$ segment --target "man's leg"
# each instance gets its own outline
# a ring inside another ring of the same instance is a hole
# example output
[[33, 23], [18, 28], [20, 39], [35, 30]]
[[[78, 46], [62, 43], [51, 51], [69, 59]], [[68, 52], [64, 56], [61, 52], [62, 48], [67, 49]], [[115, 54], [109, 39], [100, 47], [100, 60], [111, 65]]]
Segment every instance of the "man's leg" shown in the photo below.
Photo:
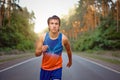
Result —
[[62, 78], [62, 68], [58, 68], [60, 69], [53, 70], [52, 73], [51, 79], [54, 80], [61, 80]]
[[50, 80], [51, 72], [52, 71], [48, 71], [41, 69], [40, 74], [40, 80]]

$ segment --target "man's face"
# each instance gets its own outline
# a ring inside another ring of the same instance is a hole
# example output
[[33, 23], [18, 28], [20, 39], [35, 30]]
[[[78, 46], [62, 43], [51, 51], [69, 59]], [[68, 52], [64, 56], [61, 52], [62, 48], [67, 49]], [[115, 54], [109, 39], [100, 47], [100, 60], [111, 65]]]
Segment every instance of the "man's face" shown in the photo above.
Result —
[[59, 20], [57, 19], [51, 19], [49, 22], [49, 30], [54, 33], [58, 32], [59, 30], [60, 25], [59, 24]]

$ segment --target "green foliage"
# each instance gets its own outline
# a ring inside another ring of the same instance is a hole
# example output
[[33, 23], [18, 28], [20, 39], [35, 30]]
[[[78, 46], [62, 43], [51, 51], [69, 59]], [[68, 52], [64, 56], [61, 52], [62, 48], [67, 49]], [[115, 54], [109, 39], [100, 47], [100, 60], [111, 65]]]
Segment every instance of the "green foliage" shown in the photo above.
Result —
[[[101, 43], [101, 39], [97, 36], [99, 36], [99, 33], [96, 33], [94, 36], [92, 32], [88, 32], [83, 34], [82, 34], [77, 42], [76, 44], [75, 42], [75, 50], [80, 50], [81, 51], [93, 49], [98, 50], [102, 44]], [[98, 44], [99, 44], [99, 45], [98, 46]], [[95, 48], [95, 46], [96, 46], [96, 47]]]
[[90, 49], [95, 50], [114, 50], [118, 49], [119, 51], [120, 47], [120, 35], [119, 37], [120, 32], [117, 32], [116, 29], [116, 21], [115, 21], [111, 19], [105, 19], [101, 22], [100, 26], [93, 31], [86, 32], [81, 35], [79, 39], [75, 44], [74, 42], [74, 49], [77, 50], [83, 51], [86, 50], [92, 50]]
[[21, 41], [21, 43], [20, 43], [16, 46], [18, 50], [22, 50], [23, 51], [27, 50], [34, 49], [34, 43], [32, 41], [28, 40], [23, 40], [25, 41]]
[[5, 25], [0, 28], [0, 51], [4, 51], [3, 50], [7, 51], [12, 49], [25, 50], [23, 51], [27, 50], [34, 49], [34, 43], [36, 38], [36, 34], [34, 32], [34, 24], [33, 19], [35, 18], [33, 12], [31, 13], [28, 12], [26, 8], [25, 9], [24, 7], [23, 12], [17, 11], [13, 11], [13, 12], [11, 16], [10, 25], [7, 25], [7, 21]]
[[[111, 0], [104, 1], [98, 0], [79, 0], [78, 3], [78, 4], [75, 10], [75, 14], [67, 16], [67, 20], [65, 16], [62, 20], [62, 24], [61, 27], [63, 31], [64, 29], [65, 35], [67, 35], [69, 39], [70, 37], [70, 41], [72, 48], [72, 50], [79, 51], [83, 51], [88, 50], [86, 51], [95, 50], [119, 50], [120, 48], [120, 30], [117, 33], [117, 16], [116, 17], [117, 11], [116, 13], [117, 7], [115, 9], [115, 6], [113, 2], [110, 8], [110, 4]], [[75, 22], [76, 21], [80, 21], [80, 24], [75, 27], [71, 24]], [[74, 31], [78, 31], [77, 34], [77, 38], [75, 38]], [[70, 30], [71, 32], [73, 34], [70, 34]], [[120, 25], [119, 27], [118, 29], [120, 29]], [[120, 21], [118, 22], [119, 24], [120, 22]], [[72, 31], [73, 29], [73, 33]], [[109, 7], [106, 7], [107, 6]], [[77, 30], [78, 29], [80, 30]]]

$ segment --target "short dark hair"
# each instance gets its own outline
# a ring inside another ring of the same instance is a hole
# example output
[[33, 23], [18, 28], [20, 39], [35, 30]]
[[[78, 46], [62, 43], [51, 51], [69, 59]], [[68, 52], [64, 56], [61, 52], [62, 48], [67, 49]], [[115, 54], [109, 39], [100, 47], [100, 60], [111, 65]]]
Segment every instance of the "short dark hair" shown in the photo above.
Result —
[[49, 25], [49, 23], [51, 19], [58, 19], [59, 21], [59, 26], [61, 23], [61, 21], [59, 17], [55, 15], [53, 15], [53, 16], [48, 18], [47, 22]]

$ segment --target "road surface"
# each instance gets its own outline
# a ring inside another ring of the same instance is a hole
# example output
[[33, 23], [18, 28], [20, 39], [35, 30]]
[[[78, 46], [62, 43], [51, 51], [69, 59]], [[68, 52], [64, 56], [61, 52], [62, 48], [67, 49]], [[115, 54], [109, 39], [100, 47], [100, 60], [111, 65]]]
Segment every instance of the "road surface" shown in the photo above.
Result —
[[[106, 67], [91, 61], [76, 55], [73, 55], [73, 64], [71, 68], [67, 68], [66, 66], [67, 62], [67, 56], [64, 52], [63, 57], [63, 71], [62, 80], [120, 80], [120, 72], [118, 72]], [[0, 80], [39, 80], [40, 70], [41, 58], [43, 57], [35, 57], [37, 58], [33, 58], [28, 60], [21, 63], [19, 63], [10, 67], [6, 68], [2, 70], [0, 70]]]

